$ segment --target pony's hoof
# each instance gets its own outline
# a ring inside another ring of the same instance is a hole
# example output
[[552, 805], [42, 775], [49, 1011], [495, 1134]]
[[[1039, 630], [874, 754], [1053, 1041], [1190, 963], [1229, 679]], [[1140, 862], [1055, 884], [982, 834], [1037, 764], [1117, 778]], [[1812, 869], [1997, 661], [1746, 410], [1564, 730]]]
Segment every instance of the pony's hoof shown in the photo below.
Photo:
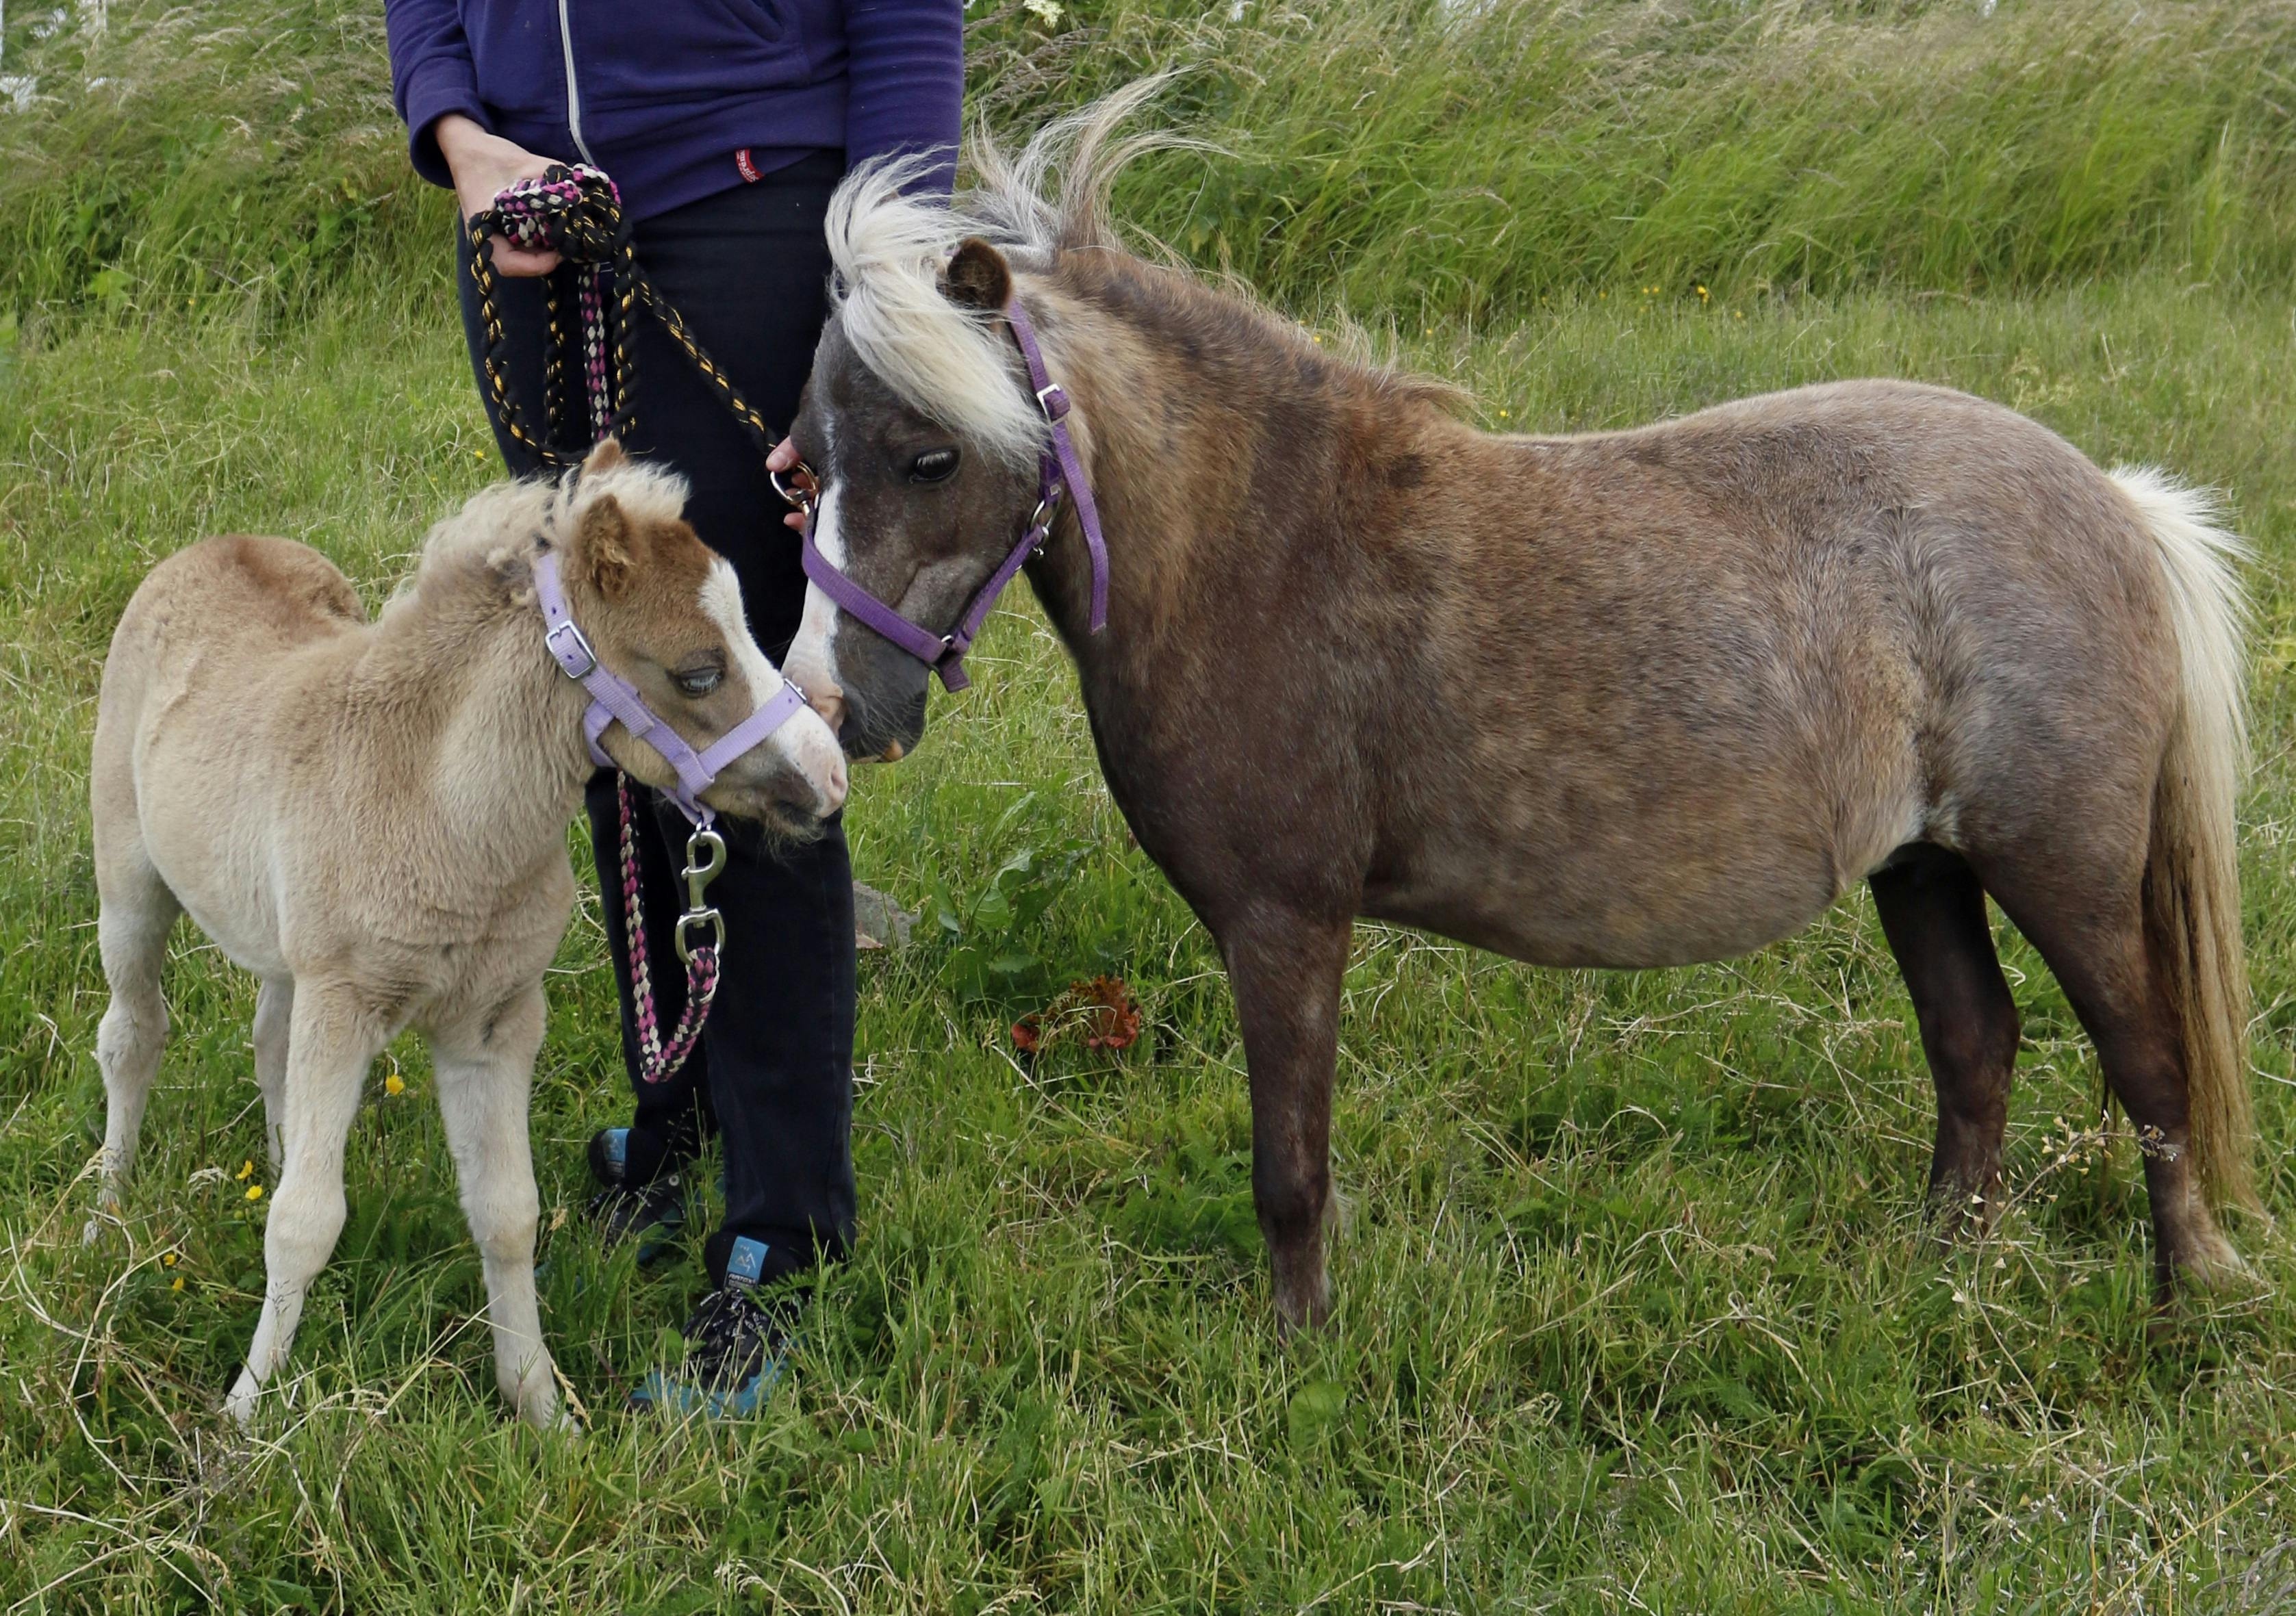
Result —
[[2219, 1232], [2210, 1230], [2177, 1256], [2172, 1264], [2173, 1284], [2177, 1292], [2218, 1296], [2241, 1294], [2259, 1288], [2259, 1276]]

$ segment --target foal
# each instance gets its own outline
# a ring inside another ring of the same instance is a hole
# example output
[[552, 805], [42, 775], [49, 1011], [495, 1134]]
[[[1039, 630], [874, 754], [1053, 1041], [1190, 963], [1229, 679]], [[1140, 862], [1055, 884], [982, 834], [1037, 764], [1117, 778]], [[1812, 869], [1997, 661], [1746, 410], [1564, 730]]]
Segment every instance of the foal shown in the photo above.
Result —
[[[526, 1121], [532, 1067], [544, 1031], [543, 976], [570, 916], [575, 892], [562, 840], [594, 765], [583, 735], [587, 696], [546, 650], [534, 576], [537, 558], [554, 552], [568, 606], [598, 658], [697, 748], [738, 726], [783, 685], [747, 630], [734, 576], [680, 519], [685, 489], [676, 477], [627, 459], [610, 439], [565, 486], [534, 480], [488, 488], [430, 533], [415, 578], [370, 625], [344, 575], [314, 550], [284, 539], [236, 537], [203, 540], [159, 564], [127, 604], [105, 664], [94, 747], [92, 793], [102, 958], [112, 996], [97, 1036], [108, 1103], [102, 1197], [111, 1208], [130, 1164], [168, 1022], [159, 984], [170, 926], [185, 911], [231, 959], [258, 975], [254, 1057], [278, 1185], [266, 1226], [266, 1295], [251, 1349], [226, 1407], [243, 1423], [290, 1346], [308, 1286], [332, 1251], [344, 1220], [343, 1148], [370, 1062], [403, 1028], [425, 1035], [469, 1224], [482, 1254], [500, 1390], [529, 1423], [558, 1423], [556, 1376], [540, 1333], [532, 1269], [537, 1205]], [[842, 803], [847, 777], [832, 734], [804, 712], [728, 764], [703, 801], [800, 837]], [[664, 757], [614, 723], [600, 739], [617, 766], [652, 785], [677, 783]]]
[[[1255, 1197], [1285, 1319], [1324, 1317], [1328, 1127], [1341, 984], [1356, 915], [1420, 926], [1538, 964], [1644, 968], [1721, 958], [1792, 935], [1859, 881], [1868, 883], [1911, 996], [1939, 1101], [1930, 1190], [1947, 1217], [1999, 1205], [2003, 1129], [2020, 1025], [1987, 925], [1988, 894], [2048, 961], [2141, 1142], [2161, 1287], [2237, 1267], [2205, 1200], [2251, 1204], [2234, 799], [2243, 754], [2238, 546], [2199, 498], [2144, 472], [2108, 475], [2043, 426], [1975, 398], [1894, 381], [1849, 382], [1741, 401], [1644, 430], [1562, 438], [1487, 436], [1456, 420], [1444, 389], [1326, 356], [1287, 321], [1121, 250], [1105, 216], [1111, 127], [1137, 96], [1122, 96], [1036, 141], [1016, 162], [980, 152], [981, 186], [950, 211], [912, 203], [883, 168], [849, 177], [829, 211], [840, 291], [792, 435], [817, 475], [809, 596], [790, 665], [857, 756], [911, 749], [922, 728], [928, 661], [949, 669], [1046, 487], [1071, 484], [1028, 576], [1077, 664], [1103, 774], [1132, 830], [1218, 940], [1234, 991], [1250, 1073]], [[1067, 136], [1079, 137], [1057, 200], [1037, 191]]]

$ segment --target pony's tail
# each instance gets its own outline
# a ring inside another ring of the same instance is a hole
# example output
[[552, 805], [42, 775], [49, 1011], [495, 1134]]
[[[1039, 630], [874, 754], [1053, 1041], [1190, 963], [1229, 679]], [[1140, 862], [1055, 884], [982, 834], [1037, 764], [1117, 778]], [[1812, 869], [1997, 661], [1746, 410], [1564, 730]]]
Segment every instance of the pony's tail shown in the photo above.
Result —
[[2143, 885], [2146, 941], [2179, 1013], [2193, 1166], [2206, 1199], [2218, 1208], [2260, 1210], [2251, 1168], [2254, 1130], [2245, 1047], [2249, 1007], [2235, 840], [2235, 797], [2247, 763], [2243, 644], [2249, 614], [2237, 571], [2250, 552], [2227, 525], [2212, 493], [2185, 487], [2150, 468], [2117, 468], [2112, 478], [2136, 507], [2154, 539], [2162, 568], [2181, 669], [2178, 709], [2156, 787], [2148, 862]]

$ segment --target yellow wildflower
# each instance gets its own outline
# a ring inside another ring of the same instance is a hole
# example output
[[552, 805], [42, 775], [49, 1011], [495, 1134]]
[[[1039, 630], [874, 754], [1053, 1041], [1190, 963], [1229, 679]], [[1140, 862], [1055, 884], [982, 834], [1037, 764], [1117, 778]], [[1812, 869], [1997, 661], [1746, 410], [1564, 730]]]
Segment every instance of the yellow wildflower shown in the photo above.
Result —
[[245, 1199], [250, 1202], [259, 1201], [265, 1193], [261, 1184], [252, 1184], [246, 1189]]
[[235, 1179], [242, 1181], [248, 1179], [254, 1170], [254, 1164], [251, 1159], [244, 1161], [242, 1166], [234, 1176]]
[[1706, 300], [1709, 297], [1709, 290], [1704, 284], [1698, 284], [1695, 288], [1695, 291], [1702, 300]]
[[184, 1282], [183, 1276], [179, 1275], [173, 1279], [170, 1287], [171, 1291], [179, 1292], [184, 1289]]
[[406, 1087], [404, 1080], [396, 1071], [386, 1075], [384, 1081], [384, 1088], [387, 1095], [395, 1096], [403, 1093]]
[[178, 1260], [178, 1254], [172, 1250], [162, 1254], [160, 1260], [163, 1267], [175, 1267]]

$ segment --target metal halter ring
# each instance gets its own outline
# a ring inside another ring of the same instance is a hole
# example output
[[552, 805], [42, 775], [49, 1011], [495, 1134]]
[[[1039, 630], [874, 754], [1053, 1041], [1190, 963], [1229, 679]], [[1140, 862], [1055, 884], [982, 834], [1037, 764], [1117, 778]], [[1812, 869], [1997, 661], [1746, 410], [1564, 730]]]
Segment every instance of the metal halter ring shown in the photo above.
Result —
[[[713, 907], [686, 913], [681, 915], [676, 924], [675, 934], [676, 949], [681, 963], [690, 963], [694, 953], [700, 948], [722, 949], [725, 935], [723, 921], [719, 911]], [[697, 927], [707, 927], [710, 934], [700, 943], [690, 939], [689, 931]]]
[[769, 480], [776, 493], [792, 510], [809, 513], [817, 499], [818, 478], [808, 463], [800, 461], [793, 469], [791, 478], [785, 482], [783, 472], [768, 468]]

